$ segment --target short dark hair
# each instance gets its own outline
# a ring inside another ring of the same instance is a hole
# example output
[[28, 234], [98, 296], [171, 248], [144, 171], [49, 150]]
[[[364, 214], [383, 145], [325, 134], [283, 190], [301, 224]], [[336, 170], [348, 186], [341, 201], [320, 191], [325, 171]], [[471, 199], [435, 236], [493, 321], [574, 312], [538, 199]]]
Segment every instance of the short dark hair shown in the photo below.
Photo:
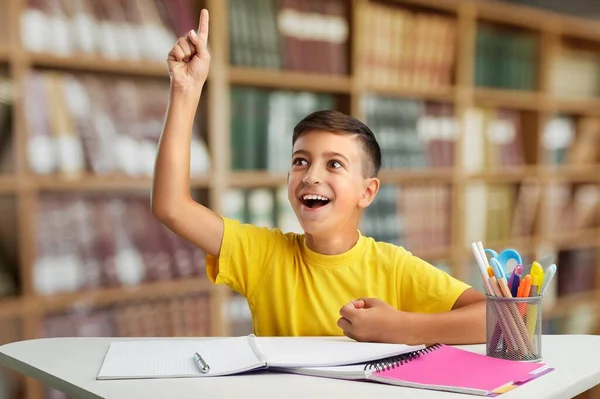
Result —
[[363, 162], [363, 173], [369, 177], [376, 177], [381, 167], [381, 151], [378, 143], [373, 133], [368, 126], [357, 119], [341, 112], [332, 110], [323, 110], [311, 113], [301, 120], [295, 127], [293, 131], [292, 145], [294, 145], [299, 137], [306, 132], [318, 130], [344, 134], [356, 134], [367, 156], [367, 162]]

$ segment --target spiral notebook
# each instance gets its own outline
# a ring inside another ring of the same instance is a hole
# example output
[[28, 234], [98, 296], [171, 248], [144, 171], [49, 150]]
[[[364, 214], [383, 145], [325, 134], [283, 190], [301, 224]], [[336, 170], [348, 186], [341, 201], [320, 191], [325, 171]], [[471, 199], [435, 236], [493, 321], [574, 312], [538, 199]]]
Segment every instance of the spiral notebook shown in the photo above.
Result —
[[316, 367], [288, 369], [283, 369], [279, 371], [315, 376], [341, 379], [374, 381], [392, 385], [486, 396], [496, 396], [515, 388], [554, 370], [543, 363], [518, 362], [494, 358], [447, 345], [437, 344], [423, 349], [377, 361], [356, 365], [349, 365], [337, 367]]
[[[190, 377], [208, 377], [234, 374], [273, 367], [283, 368], [332, 366], [362, 363], [423, 349], [424, 345], [383, 344], [369, 343], [321, 338], [283, 337], [259, 337], [249, 336], [204, 339], [127, 340], [111, 342], [105, 356], [97, 376], [98, 380]], [[194, 353], [199, 354], [210, 367], [209, 373], [202, 373], [194, 360]]]

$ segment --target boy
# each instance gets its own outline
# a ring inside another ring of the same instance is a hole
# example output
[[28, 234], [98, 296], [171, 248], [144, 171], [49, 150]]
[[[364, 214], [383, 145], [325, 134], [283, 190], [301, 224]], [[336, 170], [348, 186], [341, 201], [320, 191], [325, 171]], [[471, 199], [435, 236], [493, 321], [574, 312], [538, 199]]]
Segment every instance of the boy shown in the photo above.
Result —
[[192, 31], [178, 40], [168, 57], [171, 86], [169, 105], [157, 155], [152, 194], [152, 208], [155, 216], [176, 233], [207, 251], [207, 275], [214, 283], [225, 283], [246, 297], [252, 313], [254, 330], [257, 335], [343, 335], [362, 341], [415, 344], [435, 342], [453, 344], [485, 342], [485, 302], [482, 294], [409, 253], [403, 248], [362, 236], [358, 230], [361, 211], [371, 203], [379, 188], [377, 173], [381, 164], [381, 153], [372, 131], [358, 120], [334, 111], [317, 112], [308, 116], [295, 127], [293, 137], [293, 156], [288, 177], [289, 199], [305, 233], [296, 234], [244, 224], [219, 216], [191, 199], [189, 190], [190, 134], [201, 92], [209, 70], [210, 56], [207, 50], [208, 28], [208, 11], [202, 10], [198, 34]]

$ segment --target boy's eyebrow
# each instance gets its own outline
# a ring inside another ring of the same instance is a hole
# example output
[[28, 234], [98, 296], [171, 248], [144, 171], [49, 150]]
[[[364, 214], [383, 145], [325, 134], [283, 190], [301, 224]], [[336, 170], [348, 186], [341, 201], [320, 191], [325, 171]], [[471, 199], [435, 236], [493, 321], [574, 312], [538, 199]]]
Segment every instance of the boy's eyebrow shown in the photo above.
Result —
[[343, 154], [335, 152], [325, 152], [323, 155], [326, 157], [336, 158], [337, 157], [342, 158], [346, 163], [350, 163], [349, 162], [348, 158], [343, 155]]
[[[322, 153], [324, 157], [334, 158], [337, 157], [342, 158], [346, 163], [350, 163], [347, 157], [340, 153], [334, 152], [329, 151], [329, 152]], [[301, 149], [294, 151], [293, 156], [297, 155], [298, 154], [305, 155], [309, 156], [310, 154], [308, 151]]]

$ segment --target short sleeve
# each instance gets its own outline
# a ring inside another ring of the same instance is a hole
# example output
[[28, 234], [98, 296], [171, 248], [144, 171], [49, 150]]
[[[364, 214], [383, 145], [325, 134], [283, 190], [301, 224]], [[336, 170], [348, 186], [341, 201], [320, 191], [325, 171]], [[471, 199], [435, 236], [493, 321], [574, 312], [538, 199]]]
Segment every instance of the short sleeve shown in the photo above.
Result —
[[402, 271], [398, 273], [399, 281], [398, 281], [400, 300], [400, 310], [423, 313], [437, 313], [450, 311], [461, 294], [471, 286], [459, 280], [440, 269], [417, 257], [409, 253], [403, 259]]
[[250, 224], [243, 224], [236, 220], [223, 217], [224, 231], [219, 258], [207, 253], [206, 270], [207, 276], [211, 282], [219, 284], [224, 283], [239, 293], [247, 297], [251, 296], [265, 272], [273, 253], [280, 249], [285, 239], [284, 235], [277, 229], [271, 229]]

